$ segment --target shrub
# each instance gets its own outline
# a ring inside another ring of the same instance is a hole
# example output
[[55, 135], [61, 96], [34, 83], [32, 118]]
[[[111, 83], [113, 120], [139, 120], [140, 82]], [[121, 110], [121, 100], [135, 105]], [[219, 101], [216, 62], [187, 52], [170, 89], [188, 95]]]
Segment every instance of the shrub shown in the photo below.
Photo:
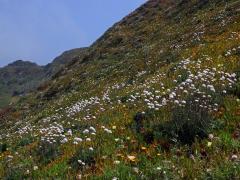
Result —
[[148, 144], [152, 143], [154, 140], [154, 136], [152, 128], [149, 123], [150, 121], [154, 119], [157, 115], [156, 111], [152, 110], [147, 110], [145, 113], [139, 112], [134, 116], [134, 121], [133, 130], [134, 128], [136, 132], [141, 134], [144, 141]]
[[0, 152], [2, 153], [6, 151], [7, 149], [7, 144], [5, 143], [1, 144], [0, 145]]
[[211, 128], [211, 125], [213, 118], [209, 112], [209, 110], [205, 108], [201, 107], [202, 101], [205, 101], [202, 99], [198, 102], [195, 101], [195, 98], [196, 97], [192, 96], [187, 99], [186, 104], [184, 107], [174, 107], [172, 111], [172, 116], [171, 120], [160, 125], [156, 127], [155, 131], [157, 131], [164, 136], [166, 136], [170, 138], [175, 139], [185, 144], [190, 144], [194, 142], [195, 138], [202, 138], [207, 137], [209, 129]]
[[33, 142], [33, 138], [31, 137], [24, 137], [26, 138], [22, 138], [18, 144], [16, 145], [17, 147], [21, 146], [25, 146], [31, 144]]
[[[82, 170], [85, 168], [83, 167], [88, 167], [94, 165], [96, 161], [95, 160], [96, 152], [95, 150], [93, 151], [86, 149], [79, 149], [73, 156], [69, 161], [69, 163], [73, 169], [78, 170]], [[81, 161], [82, 163], [78, 162]]]
[[55, 160], [55, 158], [59, 156], [61, 153], [60, 154], [59, 144], [55, 143], [56, 144], [52, 144], [45, 142], [41, 142], [39, 148], [38, 148], [36, 153], [39, 158], [39, 161], [44, 164], [47, 164], [54, 160]]
[[5, 178], [3, 179], [12, 180], [23, 179], [27, 179], [28, 175], [27, 177], [26, 170], [24, 169], [21, 168], [23, 167], [7, 167], [5, 173]]

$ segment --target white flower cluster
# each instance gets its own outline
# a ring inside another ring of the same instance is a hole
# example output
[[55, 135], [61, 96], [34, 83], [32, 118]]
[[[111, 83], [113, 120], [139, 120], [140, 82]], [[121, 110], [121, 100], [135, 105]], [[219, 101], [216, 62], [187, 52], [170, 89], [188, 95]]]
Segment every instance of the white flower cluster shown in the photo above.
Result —
[[[233, 84], [237, 81], [235, 73], [231, 74], [215, 68], [204, 67], [204, 61], [200, 60], [196, 61], [191, 61], [190, 59], [186, 59], [177, 64], [174, 69], [175, 73], [180, 72], [183, 70], [187, 72], [185, 79], [182, 80], [182, 74], [178, 74], [176, 78], [180, 78], [180, 80], [172, 80], [177, 85], [172, 88], [167, 89], [167, 85], [161, 82], [160, 85], [159, 90], [155, 90], [155, 88], [144, 89], [142, 93], [136, 93], [130, 96], [127, 101], [129, 103], [136, 103], [137, 100], [143, 100], [149, 109], [159, 110], [161, 107], [169, 105], [172, 107], [177, 106], [185, 106], [188, 97], [192, 95], [195, 99], [194, 101], [199, 104], [200, 107], [208, 109], [210, 111], [217, 110], [218, 104], [214, 103], [210, 103], [212, 100], [212, 96], [216, 93], [223, 95], [227, 93], [227, 88], [232, 88]], [[211, 62], [211, 59], [207, 57], [206, 60]]]
[[227, 50], [227, 52], [225, 54], [226, 57], [230, 56], [238, 51], [239, 53], [240, 51], [240, 45], [237, 47], [235, 47], [229, 50]]
[[66, 135], [64, 135], [64, 130], [63, 126], [59, 124], [56, 122], [53, 123], [48, 126], [48, 127], [40, 129], [41, 139], [41, 141], [47, 142], [51, 144], [54, 143], [58, 142], [56, 141], [61, 141], [61, 143], [66, 143], [67, 141]]
[[66, 108], [66, 112], [68, 117], [71, 117], [82, 111], [87, 107], [91, 105], [101, 104], [100, 103], [100, 99], [97, 97], [92, 97], [86, 100], [82, 100], [76, 103], [70, 107], [68, 107]]

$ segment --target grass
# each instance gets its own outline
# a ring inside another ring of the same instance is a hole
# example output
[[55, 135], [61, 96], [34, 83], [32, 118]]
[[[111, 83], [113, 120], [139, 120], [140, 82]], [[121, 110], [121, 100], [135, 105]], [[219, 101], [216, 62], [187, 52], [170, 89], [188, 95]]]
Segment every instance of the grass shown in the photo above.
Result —
[[[115, 29], [107, 33], [105, 38], [101, 39], [91, 47], [84, 61], [80, 61], [69, 67], [72, 71], [63, 76], [57, 77], [50, 84], [46, 91], [40, 92], [42, 96], [57, 92], [54, 96], [47, 100], [43, 98], [35, 98], [40, 94], [33, 94], [19, 102], [17, 110], [22, 113], [16, 118], [9, 116], [8, 120], [3, 123], [1, 136], [7, 144], [7, 149], [0, 153], [0, 177], [44, 179], [48, 178], [67, 179], [73, 179], [81, 176], [84, 179], [111, 179], [115, 177], [121, 179], [238, 179], [240, 174], [239, 163], [239, 153], [240, 146], [238, 133], [240, 129], [239, 124], [240, 104], [237, 93], [238, 89], [220, 80], [221, 76], [216, 72], [214, 78], [210, 75], [206, 77], [205, 83], [212, 83], [215, 88], [215, 93], [202, 87], [202, 80], [197, 80], [193, 82], [195, 86], [210, 95], [212, 101], [206, 101], [208, 106], [219, 105], [216, 111], [207, 110], [203, 111], [198, 110], [201, 104], [195, 103], [198, 97], [189, 91], [188, 95], [175, 88], [188, 79], [190, 74], [196, 74], [207, 69], [212, 73], [214, 69], [232, 74], [240, 68], [238, 53], [227, 56], [223, 55], [229, 50], [240, 45], [238, 35], [232, 38], [232, 32], [240, 32], [239, 14], [231, 14], [229, 19], [224, 10], [224, 3], [216, 4], [215, 8], [210, 11], [212, 3], [193, 13], [190, 17], [184, 15], [189, 9], [181, 9], [178, 20], [168, 19], [166, 14], [156, 13], [152, 22], [148, 24], [148, 17], [144, 20], [137, 23], [133, 20], [128, 27], [121, 23], [118, 28], [124, 37], [120, 44], [116, 44], [120, 36]], [[158, 110], [150, 108], [144, 99], [148, 99], [151, 103], [155, 100], [159, 102], [164, 97], [168, 99], [171, 92], [176, 90], [179, 100], [185, 100], [188, 105], [182, 107], [171, 101], [165, 106]], [[236, 11], [239, 2], [233, 0], [228, 2], [232, 11]], [[195, 39], [194, 32], [205, 31], [200, 40]], [[134, 42], [143, 40], [145, 47], [135, 47]], [[221, 83], [225, 83], [227, 89], [226, 94], [222, 93]], [[143, 112], [144, 116], [136, 121], [136, 114]], [[225, 21], [226, 25], [216, 22], [216, 17]], [[56, 144], [41, 140], [42, 136], [50, 141], [56, 140]], [[75, 137], [82, 138], [82, 142], [74, 143]], [[54, 122], [63, 126], [63, 132], [59, 133], [60, 129]], [[72, 114], [66, 113], [68, 109], [77, 110]], [[99, 99], [87, 104], [92, 98], [97, 96]], [[60, 143], [63, 137], [69, 140], [65, 143]], [[187, 58], [189, 62], [184, 70], [184, 64]], [[122, 51], [126, 52], [119, 55], [116, 51]], [[72, 129], [72, 136], [67, 132]], [[95, 133], [90, 127], [95, 127]], [[221, 19], [222, 12], [225, 17]], [[138, 73], [146, 70], [146, 73]], [[178, 10], [178, 5], [174, 10]], [[157, 99], [158, 94], [161, 98]], [[35, 171], [34, 166], [38, 167]], [[88, 149], [92, 147], [93, 151]]]

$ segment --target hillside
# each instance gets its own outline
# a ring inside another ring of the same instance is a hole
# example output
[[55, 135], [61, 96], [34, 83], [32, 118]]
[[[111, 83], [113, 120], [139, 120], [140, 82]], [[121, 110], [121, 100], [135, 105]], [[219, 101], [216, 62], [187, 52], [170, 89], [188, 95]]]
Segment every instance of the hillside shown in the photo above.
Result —
[[213, 1], [203, 0], [169, 0], [150, 0], [112, 27], [80, 56], [76, 57], [36, 90], [0, 113], [0, 143], [0, 177], [7, 179], [137, 179], [240, 179], [240, 173], [240, 74], [240, 0], [217, 0]]
[[0, 69], [0, 108], [9, 104], [9, 100], [11, 99], [11, 96], [18, 96], [23, 95], [30, 90], [35, 88], [42, 79], [44, 75], [43, 68], [43, 67], [37, 65], [37, 64], [26, 61], [18, 60]]
[[34, 63], [26, 61], [18, 60], [0, 69], [0, 108], [6, 107], [11, 101], [15, 101], [20, 96], [24, 96], [32, 91], [36, 90], [39, 85], [48, 80], [56, 73], [62, 69], [64, 65], [72, 61], [73, 59], [82, 55], [86, 49], [84, 48], [76, 48], [78, 49], [73, 49], [65, 52], [53, 60], [53, 62], [45, 66], [40, 66]]

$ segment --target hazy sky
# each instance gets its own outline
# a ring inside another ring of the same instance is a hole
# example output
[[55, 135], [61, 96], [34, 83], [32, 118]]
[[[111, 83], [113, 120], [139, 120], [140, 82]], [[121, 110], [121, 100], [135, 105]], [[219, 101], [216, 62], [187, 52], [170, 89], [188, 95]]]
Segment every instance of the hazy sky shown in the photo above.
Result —
[[115, 23], [131, 12], [147, 0], [0, 0], [0, 67], [18, 59], [35, 61], [39, 64], [45, 64], [51, 61], [62, 52], [73, 48], [89, 46], [92, 43], [106, 31], [110, 27]]

